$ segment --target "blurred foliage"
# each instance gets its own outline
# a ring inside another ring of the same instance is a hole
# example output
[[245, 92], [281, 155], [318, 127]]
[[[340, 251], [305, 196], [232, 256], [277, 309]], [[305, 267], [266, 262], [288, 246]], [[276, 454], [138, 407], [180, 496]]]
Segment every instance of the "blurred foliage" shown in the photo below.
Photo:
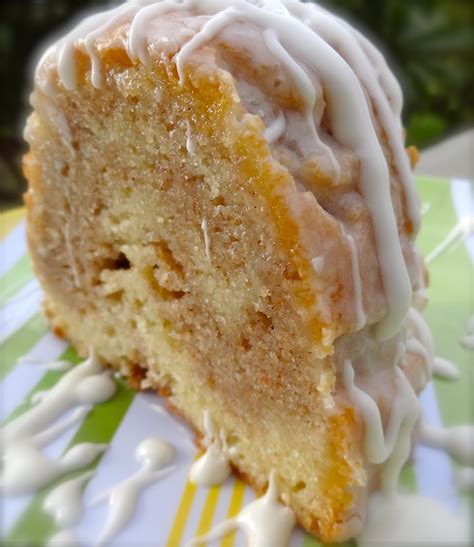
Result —
[[[351, 20], [385, 52], [391, 66], [401, 81], [405, 96], [404, 122], [407, 129], [408, 143], [423, 147], [454, 131], [470, 125], [474, 122], [473, 96], [474, 36], [473, 29], [473, 1], [468, 0], [319, 0], [326, 6]], [[25, 148], [21, 135], [28, 106], [28, 93], [31, 88], [32, 64], [36, 58], [34, 52], [47, 36], [84, 8], [112, 3], [104, 0], [4, 0], [0, 4], [0, 76], [2, 83], [2, 107], [0, 111], [0, 202], [19, 202], [25, 184], [21, 173], [21, 157]]]
[[385, 54], [391, 67], [402, 85], [405, 100], [404, 117], [408, 143], [422, 148], [457, 130], [470, 126], [474, 121], [473, 69], [474, 65], [474, 1], [468, 0], [321, 0], [328, 8], [345, 16], [368, 36]]

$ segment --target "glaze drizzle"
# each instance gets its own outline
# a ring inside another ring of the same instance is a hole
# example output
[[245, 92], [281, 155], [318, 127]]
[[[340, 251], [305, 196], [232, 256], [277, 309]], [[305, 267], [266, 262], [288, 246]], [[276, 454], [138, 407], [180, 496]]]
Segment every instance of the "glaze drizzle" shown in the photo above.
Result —
[[[353, 151], [360, 160], [359, 190], [367, 203], [372, 219], [388, 312], [378, 325], [377, 332], [380, 339], [389, 338], [399, 329], [410, 305], [411, 286], [401, 247], [391, 195], [391, 179], [388, 166], [377, 133], [373, 112], [375, 108], [393, 156], [397, 172], [404, 189], [408, 217], [415, 237], [419, 224], [419, 204], [403, 144], [400, 116], [402, 102], [400, 89], [382, 57], [372, 45], [348, 24], [317, 6], [290, 0], [260, 1], [254, 0], [187, 0], [170, 2], [146, 0], [128, 1], [117, 8], [89, 17], [47, 52], [43, 58], [51, 58], [57, 66], [59, 79], [67, 90], [74, 90], [76, 83], [74, 48], [82, 43], [91, 60], [91, 82], [97, 89], [105, 85], [97, 49], [100, 37], [109, 29], [123, 22], [130, 22], [130, 30], [122, 45], [132, 61], [149, 65], [148, 48], [157, 37], [155, 20], [167, 13], [182, 11], [201, 16], [204, 25], [181, 48], [175, 58], [180, 83], [184, 83], [186, 65], [191, 62], [195, 51], [209, 42], [228, 26], [243, 21], [261, 28], [266, 46], [285, 69], [304, 99], [304, 119], [313, 140], [314, 147], [326, 155], [332, 165], [334, 178], [339, 178], [340, 168], [331, 149], [319, 136], [322, 108], [326, 111], [334, 138], [343, 146]], [[270, 144], [285, 134], [286, 116], [281, 111], [264, 133]], [[38, 70], [37, 85], [44, 90], [50, 89], [50, 81], [40, 77]], [[189, 120], [187, 148], [192, 155], [194, 144], [189, 136]]]

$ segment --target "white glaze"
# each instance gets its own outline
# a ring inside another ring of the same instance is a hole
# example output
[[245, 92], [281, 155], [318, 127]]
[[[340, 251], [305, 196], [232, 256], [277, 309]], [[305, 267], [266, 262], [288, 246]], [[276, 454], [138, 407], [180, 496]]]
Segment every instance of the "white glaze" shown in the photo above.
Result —
[[434, 344], [430, 329], [420, 313], [416, 308], [410, 306], [407, 316], [406, 321], [409, 328], [413, 330], [413, 334], [426, 349], [431, 358], [434, 356]]
[[77, 524], [81, 518], [84, 510], [82, 493], [86, 482], [94, 475], [94, 471], [89, 471], [73, 479], [64, 482], [59, 485], [48, 494], [44, 500], [43, 505], [44, 511], [52, 517], [55, 523], [59, 528], [63, 529], [71, 527]]
[[130, 5], [124, 10], [122, 5], [108, 12], [108, 16], [103, 18], [103, 24], [98, 25], [98, 28], [96, 28], [85, 35], [84, 44], [91, 61], [91, 82], [94, 87], [99, 88], [103, 87], [103, 76], [101, 72], [101, 65], [100, 58], [96, 55], [97, 40], [101, 38], [107, 31], [123, 20], [137, 12], [138, 6]]
[[474, 466], [474, 425], [462, 425], [445, 428], [432, 426], [426, 423], [422, 422], [419, 428], [419, 438], [421, 443], [434, 448], [438, 448], [444, 450], [463, 465], [470, 466]]
[[468, 318], [468, 319], [466, 323], [466, 329], [467, 335], [461, 339], [461, 345], [465, 348], [470, 350], [474, 349], [474, 315], [473, 315]]
[[[182, 48], [177, 57], [177, 68], [181, 82], [184, 78], [184, 66], [192, 52], [210, 40], [236, 17], [243, 17], [264, 28], [267, 48], [273, 40], [272, 53], [283, 59], [284, 51], [289, 52], [287, 58], [302, 77], [298, 80], [298, 88], [314, 90], [314, 86], [303, 86], [304, 70], [296, 63], [295, 58], [311, 68], [319, 77], [330, 98], [327, 107], [333, 133], [338, 142], [356, 152], [361, 164], [360, 190], [364, 197], [371, 213], [385, 292], [389, 307], [389, 313], [379, 326], [378, 333], [381, 338], [387, 338], [396, 332], [408, 309], [411, 297], [411, 288], [401, 249], [390, 193], [390, 179], [387, 164], [373, 126], [368, 107], [360, 81], [344, 60], [319, 36], [300, 21], [282, 14], [277, 11], [264, 10], [248, 3], [235, 0], [232, 5], [209, 20], [200, 31]], [[219, 10], [229, 4], [220, 0], [201, 0], [198, 5], [201, 10], [210, 9]], [[306, 101], [307, 107], [313, 111], [315, 100], [313, 91], [310, 102]], [[288, 1], [284, 4], [295, 7], [298, 3]], [[190, 6], [198, 3], [189, 1]], [[409, 202], [412, 191], [407, 197]], [[347, 124], [348, 118], [353, 123]], [[399, 165], [399, 172], [404, 168]], [[418, 202], [414, 209], [418, 210]]]
[[286, 123], [284, 112], [280, 111], [278, 115], [264, 131], [264, 136], [266, 140], [269, 144], [275, 144], [285, 131]]
[[425, 383], [431, 379], [434, 365], [434, 342], [429, 328], [425, 321], [418, 310], [412, 306], [409, 310], [406, 319], [406, 326], [407, 334], [406, 347], [408, 352], [415, 354], [421, 357], [423, 361], [425, 369]]
[[134, 514], [139, 496], [144, 488], [163, 477], [171, 471], [172, 467], [166, 467], [173, 459], [175, 455], [174, 447], [162, 439], [150, 438], [142, 441], [136, 449], [136, 458], [141, 465], [140, 469], [128, 478], [98, 496], [92, 503], [94, 505], [107, 499], [109, 503], [109, 511], [105, 525], [99, 536], [96, 545], [103, 545], [109, 542], [127, 523]]
[[231, 469], [227, 457], [219, 446], [212, 442], [202, 456], [195, 461], [191, 467], [189, 476], [190, 481], [199, 486], [209, 487], [224, 483], [231, 473]]
[[450, 380], [458, 380], [460, 377], [460, 372], [457, 366], [452, 362], [446, 359], [439, 357], [435, 357], [433, 364], [433, 374], [440, 377]]
[[420, 210], [420, 214], [422, 217], [424, 216], [430, 211], [431, 207], [431, 203], [429, 202], [425, 202], [421, 204]]
[[[333, 167], [335, 178], [339, 176], [339, 167], [331, 150], [317, 135], [324, 108], [327, 112], [332, 134], [339, 143], [355, 152], [361, 162], [360, 190], [368, 205], [372, 218], [388, 311], [378, 328], [379, 338], [388, 338], [398, 330], [410, 303], [411, 289], [407, 271], [402, 254], [390, 192], [389, 170], [377, 136], [368, 95], [375, 105], [381, 125], [387, 136], [398, 174], [403, 184], [409, 217], [416, 231], [419, 224], [418, 202], [402, 141], [400, 115], [402, 101], [400, 89], [382, 57], [369, 42], [342, 20], [315, 6], [290, 0], [256, 3], [240, 0], [185, 0], [181, 2], [128, 2], [108, 12], [89, 17], [45, 54], [40, 64], [50, 59], [57, 64], [59, 79], [67, 89], [74, 90], [76, 83], [74, 56], [74, 44], [83, 41], [92, 63], [92, 84], [99, 88], [103, 83], [99, 58], [96, 54], [97, 42], [108, 29], [121, 20], [131, 22], [128, 40], [123, 45], [131, 59], [149, 64], [148, 46], [157, 35], [153, 20], [169, 11], [190, 10], [195, 14], [206, 15], [202, 28], [181, 49], [175, 58], [181, 84], [185, 76], [185, 66], [195, 52], [229, 25], [244, 21], [261, 28], [267, 48], [278, 59], [295, 83], [305, 102], [304, 118], [313, 138], [315, 149], [324, 152]], [[285, 117], [281, 112], [265, 132], [270, 143], [281, 137]], [[37, 73], [37, 83], [41, 88], [45, 83]], [[188, 134], [187, 149], [193, 149]]]
[[420, 341], [420, 340], [414, 337], [411, 337], [406, 340], [406, 346], [407, 352], [418, 356], [422, 358], [424, 367], [425, 375], [424, 380], [425, 384], [432, 376], [433, 362], [433, 358], [430, 354], [426, 348]]
[[449, 249], [454, 247], [468, 237], [474, 234], [474, 216], [466, 216], [460, 220], [450, 231], [442, 242], [441, 242], [426, 256], [426, 262], [430, 263], [449, 250]]
[[58, 371], [64, 372], [69, 370], [72, 368], [72, 364], [70, 361], [62, 360], [58, 360], [60, 361], [55, 361], [46, 365], [45, 367], [49, 370]]
[[469, 542], [469, 521], [467, 515], [463, 518], [452, 514], [435, 500], [423, 496], [406, 494], [395, 494], [391, 496], [387, 496], [380, 493], [373, 493], [369, 499], [366, 525], [357, 539], [357, 547], [373, 547], [377, 546], [392, 547], [423, 545], [452, 545], [467, 546]]
[[228, 478], [231, 473], [231, 469], [228, 460], [228, 447], [222, 434], [218, 435], [209, 412], [205, 411], [203, 418], [203, 426], [205, 434], [204, 439], [204, 443], [206, 447], [204, 454], [197, 459], [191, 466], [189, 476], [190, 481], [199, 486], [209, 487], [221, 484]]
[[186, 120], [186, 149], [189, 155], [190, 154], [195, 154], [196, 150], [196, 149], [192, 136], [192, 129], [191, 124], [189, 120]]
[[345, 233], [345, 237], [349, 245], [351, 253], [353, 285], [357, 324], [357, 330], [362, 329], [366, 323], [366, 319], [362, 299], [361, 277], [360, 272], [358, 251], [353, 237], [350, 233]]
[[64, 360], [51, 361], [46, 363], [42, 361], [25, 357], [18, 359], [18, 364], [23, 364], [40, 367], [40, 368], [48, 370], [63, 372], [67, 371], [71, 369], [73, 365], [71, 362]]
[[383, 492], [388, 493], [395, 491], [400, 471], [409, 454], [411, 443], [411, 433], [419, 415], [419, 401], [412, 387], [399, 367], [395, 365], [394, 374], [394, 381], [396, 385], [395, 396], [391, 406], [391, 414], [384, 432], [381, 416], [375, 401], [364, 391], [356, 386], [354, 382], [354, 370], [349, 359], [344, 362], [343, 377], [344, 386], [353, 405], [360, 412], [365, 424], [365, 450], [368, 461], [372, 463], [384, 463], [381, 479], [381, 487]]
[[474, 467], [463, 467], [456, 472], [456, 483], [461, 491], [470, 491], [474, 490]]
[[320, 105], [323, 101], [322, 90], [321, 86], [315, 86], [312, 80], [303, 67], [296, 63], [294, 59], [282, 45], [279, 40], [277, 32], [272, 28], [268, 28], [263, 32], [265, 43], [270, 52], [275, 56], [286, 69], [295, 83], [299, 93], [303, 95], [305, 106], [304, 117], [310, 137], [316, 150], [327, 156], [332, 167], [333, 175], [336, 179], [340, 179], [340, 167], [331, 149], [321, 140], [316, 129], [314, 115], [315, 117], [315, 111], [320, 110], [320, 117], [323, 111]]
[[211, 262], [210, 247], [210, 241], [208, 231], [207, 220], [203, 219], [201, 224], [201, 228], [203, 233], [205, 246], [205, 251], [206, 257], [209, 263]]
[[30, 401], [32, 404], [36, 404], [42, 401], [46, 395], [48, 391], [46, 390], [44, 390], [40, 391], [34, 392], [30, 399]]
[[322, 273], [324, 269], [325, 261], [324, 256], [316, 256], [318, 257], [314, 257], [311, 259], [311, 263], [314, 269], [318, 274]]
[[470, 350], [474, 349], [474, 334], [469, 334], [462, 338], [461, 343], [461, 345], [465, 348]]
[[[93, 353], [88, 359], [65, 374], [56, 385], [43, 394], [35, 406], [6, 424], [0, 431], [3, 454], [3, 466], [0, 487], [5, 494], [12, 495], [34, 491], [48, 484], [68, 472], [79, 469], [89, 464], [106, 449], [106, 445], [83, 443], [74, 446], [57, 461], [49, 459], [41, 452], [41, 448], [47, 445], [75, 423], [83, 418], [93, 404], [103, 402], [111, 398], [115, 392], [115, 384], [107, 373], [103, 373], [101, 366]], [[78, 406], [75, 411], [61, 420], [57, 421], [64, 413]]]
[[107, 449], [107, 444], [81, 443], [74, 446], [58, 460], [53, 460], [45, 456], [33, 442], [25, 440], [10, 447], [4, 456], [4, 466], [0, 485], [0, 489], [4, 495], [13, 496], [33, 492], [48, 485], [66, 473], [80, 469], [90, 464]]
[[293, 511], [278, 501], [279, 495], [274, 472], [271, 472], [269, 480], [269, 484], [266, 494], [244, 507], [236, 517], [222, 522], [207, 534], [189, 541], [188, 546], [197, 545], [218, 539], [230, 533], [236, 529], [242, 529], [248, 537], [248, 547], [288, 547], [295, 520]]
[[[409, 217], [413, 223], [416, 232], [419, 228], [420, 219], [419, 208], [419, 202], [413, 182], [409, 159], [404, 148], [401, 132], [400, 116], [402, 96], [401, 89], [378, 52], [372, 47], [372, 55], [367, 51], [370, 47], [365, 47], [360, 35], [345, 22], [324, 9], [316, 5], [314, 10], [302, 4], [292, 1], [291, 6], [295, 12], [305, 16], [305, 22], [333, 47], [344, 59], [358, 77], [370, 96], [375, 105], [379, 119], [388, 139], [399, 175], [402, 181], [407, 198]], [[380, 75], [385, 76], [385, 82], [380, 81]], [[395, 103], [390, 103], [393, 96]]]

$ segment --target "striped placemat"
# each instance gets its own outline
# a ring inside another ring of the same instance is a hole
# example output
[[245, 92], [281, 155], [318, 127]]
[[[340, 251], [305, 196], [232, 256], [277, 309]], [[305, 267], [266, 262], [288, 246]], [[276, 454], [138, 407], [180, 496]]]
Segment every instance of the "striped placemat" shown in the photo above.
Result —
[[[86, 504], [101, 492], [131, 474], [138, 466], [134, 458], [134, 449], [142, 439], [151, 436], [163, 437], [177, 447], [177, 470], [148, 488], [143, 494], [135, 517], [116, 538], [114, 544], [154, 545], [171, 547], [182, 545], [193, 536], [207, 532], [211, 527], [225, 518], [237, 514], [243, 505], [255, 498], [253, 492], [238, 479], [228, 480], [224, 485], [209, 489], [197, 488], [187, 480], [188, 469], [196, 454], [190, 434], [177, 419], [157, 410], [162, 401], [156, 396], [133, 393], [118, 379], [118, 393], [112, 400], [96, 406], [79, 425], [72, 427], [45, 450], [46, 455], [57, 458], [74, 444], [82, 442], [110, 443], [110, 449], [89, 467], [96, 470], [85, 491]], [[43, 370], [40, 366], [17, 361], [22, 355], [33, 361], [48, 361], [62, 356], [77, 362], [75, 351], [51, 333], [40, 312], [41, 292], [32, 272], [24, 237], [24, 211], [0, 215], [0, 418], [3, 422], [26, 410], [34, 393], [49, 388], [57, 382], [63, 373]], [[472, 261], [474, 257], [474, 239], [471, 235], [464, 245], [459, 245], [438, 258], [430, 267], [429, 305], [425, 315], [434, 335], [437, 354], [455, 361], [463, 372], [460, 382], [433, 381], [422, 394], [423, 412], [428, 423], [450, 425], [468, 422], [472, 415], [473, 376], [472, 355], [460, 346], [459, 341], [465, 334], [465, 322], [472, 313]], [[467, 181], [417, 178], [424, 214], [423, 228], [417, 241], [425, 255], [438, 244], [459, 219], [474, 212], [472, 185]], [[35, 495], [2, 499], [1, 528], [4, 542], [41, 545], [55, 530], [53, 521], [40, 509], [48, 488]], [[404, 470], [402, 477], [405, 488], [433, 496], [454, 509], [461, 501], [453, 483], [453, 464], [446, 455], [427, 448], [417, 447], [412, 461]], [[87, 511], [77, 530], [77, 536], [83, 545], [89, 545], [97, 538], [105, 520], [107, 507], [99, 505]], [[296, 529], [291, 546], [317, 546], [318, 542]], [[220, 542], [220, 546], [244, 545], [244, 536], [229, 536]], [[74, 475], [68, 474], [61, 481]]]

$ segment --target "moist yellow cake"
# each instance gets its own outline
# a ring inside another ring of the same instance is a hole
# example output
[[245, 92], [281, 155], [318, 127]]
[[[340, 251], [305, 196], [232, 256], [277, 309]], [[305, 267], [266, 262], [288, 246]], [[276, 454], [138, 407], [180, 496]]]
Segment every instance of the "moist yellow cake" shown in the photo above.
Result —
[[45, 311], [56, 333], [66, 338], [85, 356], [92, 347], [103, 362], [128, 377], [136, 388], [156, 388], [201, 436], [205, 411], [227, 443], [231, 466], [259, 492], [264, 491], [271, 471], [275, 470], [282, 501], [291, 507], [304, 528], [323, 540], [337, 540], [356, 534], [363, 524], [366, 494], [376, 486], [381, 465], [369, 463], [363, 447], [364, 423], [349, 399], [341, 367], [350, 358], [358, 382], [376, 400], [385, 424], [396, 387], [394, 368], [398, 363], [417, 391], [425, 381], [423, 355], [405, 350], [410, 327], [405, 318], [422, 269], [412, 243], [417, 231], [417, 203], [402, 140], [399, 90], [378, 51], [347, 24], [315, 6], [293, 2], [206, 1], [129, 2], [107, 13], [92, 16], [47, 50], [37, 68], [32, 107], [25, 134], [31, 148], [24, 161], [27, 179], [28, 239], [35, 270], [45, 292]]

